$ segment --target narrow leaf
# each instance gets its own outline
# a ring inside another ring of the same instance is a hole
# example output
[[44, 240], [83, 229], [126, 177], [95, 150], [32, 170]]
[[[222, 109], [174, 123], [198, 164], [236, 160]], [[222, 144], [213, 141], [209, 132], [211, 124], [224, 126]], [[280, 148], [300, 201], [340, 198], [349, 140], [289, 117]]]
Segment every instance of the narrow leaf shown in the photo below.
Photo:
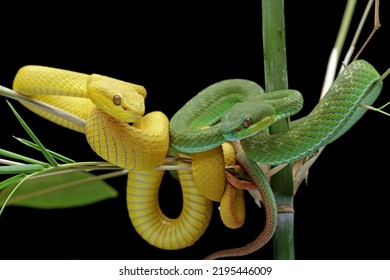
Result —
[[[100, 201], [117, 196], [117, 192], [103, 180], [98, 180], [95, 175], [87, 172], [79, 172], [77, 173], [58, 173], [54, 176], [47, 176], [36, 178], [32, 177], [22, 183], [9, 200], [6, 206], [10, 205], [46, 209], [65, 208], [88, 205]], [[4, 204], [4, 196], [0, 200], [0, 205]]]
[[31, 138], [37, 145], [42, 153], [43, 153], [45, 157], [52, 166], [58, 166], [58, 164], [52, 156], [46, 149], [40, 141], [35, 135], [32, 131], [13, 107], [9, 101], [7, 99], [7, 102], [11, 109], [14, 114], [20, 123]]
[[1, 149], [0, 150], [0, 155], [6, 157], [30, 163], [37, 164], [48, 167], [49, 166], [47, 163], [37, 160], [21, 155], [7, 150]]
[[[48, 149], [45, 150], [55, 158], [63, 162], [64, 163], [75, 163], [75, 161], [67, 157], [53, 151]], [[37, 144], [22, 138], [14, 137], [15, 139], [29, 147], [33, 148], [37, 150], [41, 150], [40, 149]]]
[[22, 179], [26, 177], [26, 174], [18, 174], [11, 177], [1, 182], [0, 183], [0, 190], [1, 190], [11, 185], [14, 185], [21, 181]]
[[24, 164], [22, 165], [16, 165], [4, 166], [0, 166], [0, 174], [19, 174], [21, 173], [28, 174], [40, 171], [42, 171], [45, 169], [42, 165], [36, 164]]

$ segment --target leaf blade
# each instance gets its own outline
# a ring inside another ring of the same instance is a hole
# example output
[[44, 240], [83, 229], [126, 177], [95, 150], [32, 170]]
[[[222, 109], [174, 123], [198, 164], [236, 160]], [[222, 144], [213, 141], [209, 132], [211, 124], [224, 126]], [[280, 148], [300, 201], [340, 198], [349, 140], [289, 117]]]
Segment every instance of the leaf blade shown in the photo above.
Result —
[[21, 181], [21, 180], [27, 176], [26, 174], [17, 174], [1, 182], [0, 183], [0, 191], [5, 188], [11, 185], [14, 185]]
[[54, 166], [54, 167], [59, 165], [50, 153], [48, 152], [44, 146], [37, 137], [28, 126], [14, 108], [11, 103], [7, 100], [7, 102], [11, 109], [14, 114], [20, 123], [27, 133], [35, 143], [36, 143], [40, 150], [43, 154], [50, 164], [50, 165]]
[[48, 167], [49, 165], [48, 163], [37, 160], [9, 151], [4, 149], [0, 149], [0, 156], [3, 156], [9, 158], [15, 159], [26, 162], [31, 163], [38, 164]]
[[42, 165], [38, 164], [24, 164], [20, 165], [14, 165], [4, 166], [0, 166], [0, 174], [20, 174], [24, 173], [25, 174], [29, 174], [37, 172], [42, 171], [45, 169]]
[[[53, 151], [48, 149], [46, 149], [48, 153], [52, 155], [55, 159], [57, 159], [65, 163], [75, 163], [75, 161], [67, 157]], [[40, 150], [39, 146], [36, 144], [32, 142], [22, 138], [14, 137], [17, 140], [23, 144], [34, 149], [39, 150]]]
[[[78, 172], [76, 173], [63, 173], [52, 176], [46, 176], [39, 178], [30, 178], [23, 183], [8, 201], [7, 206], [11, 205], [34, 208], [45, 209], [53, 209], [83, 206], [98, 202], [107, 199], [117, 197], [117, 191], [110, 186], [105, 181], [95, 178], [96, 176], [87, 172]], [[4, 204], [4, 200], [0, 200], [0, 205]]]

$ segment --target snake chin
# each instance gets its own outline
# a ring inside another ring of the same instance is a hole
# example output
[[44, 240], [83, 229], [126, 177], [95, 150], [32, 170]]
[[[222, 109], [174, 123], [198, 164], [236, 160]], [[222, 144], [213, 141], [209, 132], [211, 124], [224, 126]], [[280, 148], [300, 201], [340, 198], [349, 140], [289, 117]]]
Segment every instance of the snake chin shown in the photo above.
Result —
[[224, 134], [223, 135], [226, 141], [231, 141], [242, 140], [253, 136], [261, 132], [262, 131], [256, 130], [252, 130], [251, 132], [247, 131], [241, 132], [243, 131], [238, 131], [228, 132]]

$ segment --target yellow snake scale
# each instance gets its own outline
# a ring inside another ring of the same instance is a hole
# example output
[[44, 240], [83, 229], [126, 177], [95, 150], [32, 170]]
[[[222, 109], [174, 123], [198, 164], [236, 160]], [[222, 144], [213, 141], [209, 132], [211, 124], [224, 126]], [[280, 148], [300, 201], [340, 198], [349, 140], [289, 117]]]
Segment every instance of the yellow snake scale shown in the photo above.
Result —
[[[14, 78], [13, 89], [19, 93], [52, 105], [86, 120], [85, 127], [73, 123], [35, 107], [23, 104], [37, 114], [59, 125], [85, 134], [88, 142], [93, 150], [104, 159], [118, 166], [129, 170], [127, 186], [127, 199], [129, 216], [135, 229], [148, 243], [161, 249], [174, 250], [190, 246], [200, 238], [207, 228], [211, 219], [212, 207], [211, 201], [221, 201], [221, 218], [228, 227], [236, 228], [243, 223], [243, 201], [242, 190], [238, 190], [237, 199], [230, 198], [231, 186], [227, 185], [228, 189], [222, 199], [226, 185], [225, 181], [224, 164], [221, 148], [193, 155], [194, 159], [192, 168], [196, 171], [178, 170], [183, 196], [182, 211], [179, 217], [172, 219], [163, 214], [159, 207], [158, 192], [165, 171], [152, 169], [163, 163], [168, 152], [169, 140], [169, 121], [162, 112], [152, 112], [145, 115], [144, 101], [146, 94], [144, 87], [97, 74], [91, 75], [49, 67], [34, 65], [22, 67]], [[234, 164], [234, 151], [228, 144], [223, 145], [228, 164]], [[195, 185], [194, 176], [203, 181]], [[198, 191], [199, 186], [203, 186], [202, 194]], [[179, 165], [187, 165], [179, 161]]]

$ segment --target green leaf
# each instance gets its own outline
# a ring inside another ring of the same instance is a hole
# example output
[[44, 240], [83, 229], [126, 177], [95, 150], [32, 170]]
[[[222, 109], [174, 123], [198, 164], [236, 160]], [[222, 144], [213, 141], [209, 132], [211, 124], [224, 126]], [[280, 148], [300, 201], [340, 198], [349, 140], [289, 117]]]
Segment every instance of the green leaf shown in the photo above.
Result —
[[58, 166], [58, 164], [52, 156], [46, 149], [40, 141], [28, 126], [17, 112], [13, 107], [9, 101], [7, 101], [7, 102], [11, 109], [14, 114], [22, 126], [34, 142], [36, 143], [40, 150], [51, 165], [55, 167], [56, 166]]
[[45, 168], [41, 165], [37, 164], [25, 164], [21, 165], [16, 165], [4, 166], [0, 166], [0, 174], [13, 174], [28, 173], [32, 173], [45, 170], [43, 169]]
[[[53, 151], [48, 149], [45, 150], [55, 158], [65, 163], [74, 163], [75, 161], [71, 159]], [[33, 148], [37, 150], [40, 150], [39, 146], [32, 142], [22, 138], [14, 137], [15, 139], [29, 147]]]
[[18, 174], [11, 177], [1, 182], [0, 183], [0, 190], [1, 190], [11, 185], [14, 185], [21, 181], [21, 180], [27, 176], [26, 174]]
[[[49, 209], [75, 207], [87, 205], [118, 196], [116, 191], [104, 181], [97, 178], [99, 177], [87, 172], [65, 172], [63, 173], [57, 173], [54, 175], [46, 174], [42, 176], [31, 177], [20, 185], [7, 203], [7, 206], [18, 206], [36, 208]], [[0, 198], [0, 207], [5, 202], [7, 195], [3, 194]], [[4, 189], [9, 190], [15, 186]]]
[[10, 158], [15, 159], [26, 162], [31, 163], [37, 164], [48, 167], [49, 165], [49, 164], [44, 162], [27, 157], [10, 151], [4, 149], [0, 149], [0, 156], [2, 156]]

